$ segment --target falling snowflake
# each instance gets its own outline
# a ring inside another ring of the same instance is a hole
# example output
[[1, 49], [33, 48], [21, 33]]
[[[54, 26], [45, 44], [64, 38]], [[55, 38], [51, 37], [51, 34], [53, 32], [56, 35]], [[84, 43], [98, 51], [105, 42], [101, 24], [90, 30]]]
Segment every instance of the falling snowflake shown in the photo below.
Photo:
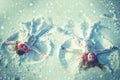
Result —
[[33, 3], [30, 3], [29, 6], [33, 6]]
[[90, 6], [93, 6], [93, 3], [90, 3]]
[[94, 13], [96, 13], [95, 9], [93, 12]]
[[1, 26], [1, 30], [4, 30], [4, 26]]

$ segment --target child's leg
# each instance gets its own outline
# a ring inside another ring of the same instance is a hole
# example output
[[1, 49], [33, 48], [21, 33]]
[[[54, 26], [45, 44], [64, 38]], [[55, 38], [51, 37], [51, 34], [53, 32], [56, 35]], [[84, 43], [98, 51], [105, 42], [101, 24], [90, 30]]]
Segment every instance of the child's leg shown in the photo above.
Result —
[[31, 24], [32, 30], [32, 32], [30, 33], [35, 34], [37, 31], [38, 25], [40, 25], [40, 20], [41, 22], [40, 18], [36, 19], [37, 20], [33, 19], [32, 22], [32, 26]]
[[40, 31], [36, 34], [29, 37], [28, 42], [32, 45], [34, 45], [36, 41], [37, 41], [39, 37], [43, 35], [51, 29], [53, 27], [48, 27]]
[[49, 31], [52, 27], [53, 26], [49, 26], [41, 30], [37, 33], [35, 35], [36, 39], [37, 39]]
[[29, 43], [32, 47], [34, 45], [37, 39], [36, 38], [34, 35], [31, 35], [28, 39], [27, 43]]

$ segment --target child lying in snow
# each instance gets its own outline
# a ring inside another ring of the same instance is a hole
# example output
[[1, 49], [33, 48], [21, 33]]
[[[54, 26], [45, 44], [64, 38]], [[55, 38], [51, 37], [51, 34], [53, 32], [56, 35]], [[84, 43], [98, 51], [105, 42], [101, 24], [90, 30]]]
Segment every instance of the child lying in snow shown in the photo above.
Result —
[[[41, 38], [39, 37], [45, 34], [45, 33], [49, 31], [52, 27], [53, 26], [49, 26], [45, 27], [38, 31], [33, 33], [30, 35], [30, 32], [29, 34], [28, 32], [29, 36], [28, 34], [27, 39], [23, 40], [23, 42], [17, 41], [16, 42], [11, 40], [9, 40], [9, 37], [4, 43], [7, 45], [14, 45], [14, 49], [19, 56], [20, 54], [20, 56], [25, 54], [32, 50], [33, 51], [38, 54], [39, 54], [41, 58], [44, 58], [46, 55], [42, 53], [36, 48], [34, 46], [35, 42], [39, 39], [37, 38]], [[32, 25], [34, 26], [30, 26], [28, 27], [32, 27], [32, 31], [35, 30], [33, 28], [37, 28], [37, 26], [36, 26]]]
[[[9, 45], [15, 45], [14, 48], [14, 49], [19, 56], [20, 54], [20, 56], [25, 54], [29, 52], [31, 50], [32, 50], [38, 54], [40, 55], [40, 57], [44, 58], [45, 56], [45, 54], [41, 53], [38, 49], [34, 47], [35, 42], [39, 39], [38, 38], [50, 30], [52, 27], [50, 26], [51, 27], [47, 27], [42, 30], [38, 31], [37, 33], [33, 35], [32, 33], [32, 35], [28, 35], [27, 38], [29, 39], [25, 40], [23, 40], [25, 41], [21, 43], [20, 41], [16, 41], [15, 43], [15, 41], [7, 40], [4, 42], [4, 44]], [[8, 37], [8, 39], [9, 39], [9, 38]]]
[[19, 56], [21, 56], [25, 54], [29, 53], [30, 50], [31, 52], [31, 50], [40, 55], [40, 58], [44, 58], [46, 55], [40, 52], [37, 48], [33, 47], [35, 42], [36, 42], [37, 38], [36, 40], [36, 36], [32, 36], [34, 35], [30, 36], [28, 42], [12, 41], [5, 40], [7, 41], [3, 42], [7, 45], [13, 45], [14, 49]]
[[[103, 64], [100, 63], [98, 59], [98, 55], [104, 54], [110, 52], [111, 52], [118, 49], [118, 48], [114, 46], [109, 48], [110, 49], [106, 49], [101, 51], [91, 51], [93, 50], [94, 46], [94, 45], [91, 41], [88, 41], [88, 45], [89, 44], [93, 45], [89, 48], [92, 48], [92, 50], [89, 51], [88, 49], [88, 52], [85, 52], [84, 55], [81, 55], [82, 57], [80, 59], [80, 64], [79, 71], [82, 67], [85, 71], [86, 70], [93, 67], [97, 66], [98, 67], [102, 70], [105, 71], [103, 70], [107, 70], [106, 69]], [[75, 53], [76, 48], [74, 51], [74, 49], [66, 48], [64, 48], [63, 46], [60, 48], [63, 48], [61, 49], [71, 53]], [[111, 73], [113, 71], [111, 68]], [[80, 53], [76, 53], [79, 54], [80, 55]]]

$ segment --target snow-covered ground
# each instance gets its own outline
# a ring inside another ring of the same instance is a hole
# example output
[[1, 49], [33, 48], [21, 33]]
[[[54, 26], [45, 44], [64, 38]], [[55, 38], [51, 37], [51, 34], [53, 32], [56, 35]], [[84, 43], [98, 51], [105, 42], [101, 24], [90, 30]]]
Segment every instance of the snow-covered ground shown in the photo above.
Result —
[[[120, 75], [120, 51], [119, 49], [104, 55], [104, 54], [99, 57], [100, 62], [106, 65], [107, 70], [104, 72], [97, 67], [89, 69], [88, 71], [79, 71], [79, 55], [84, 54], [85, 48], [86, 50], [85, 44], [86, 44], [85, 40], [92, 40], [95, 44], [95, 49], [98, 50], [102, 49], [106, 49], [112, 46], [116, 46], [120, 49], [120, 39], [119, 35], [120, 35], [119, 25], [120, 20], [119, 13], [119, 0], [114, 1], [110, 0], [109, 1], [105, 0], [98, 1], [98, 0], [56, 0], [57, 1], [52, 0], [46, 1], [48, 0], [40, 0], [42, 1], [36, 0], [32, 1], [30, 0], [26, 0], [14, 1], [8, 0], [8, 2], [1, 0], [0, 13], [0, 46], [1, 44], [0, 53], [0, 80], [119, 80], [120, 78], [119, 73]], [[34, 35], [41, 32], [34, 46], [34, 47], [38, 49], [43, 53], [47, 54], [47, 57], [41, 60], [38, 55], [31, 51], [27, 55], [21, 56], [15, 55], [16, 53], [10, 49], [12, 48], [7, 46], [2, 43], [7, 39], [14, 41], [18, 40], [23, 41], [27, 34]], [[76, 49], [73, 53], [67, 52], [61, 49], [61, 45], [67, 48], [71, 48]], [[110, 68], [114, 69], [112, 74]], [[74, 53], [80, 53], [78, 55]]]

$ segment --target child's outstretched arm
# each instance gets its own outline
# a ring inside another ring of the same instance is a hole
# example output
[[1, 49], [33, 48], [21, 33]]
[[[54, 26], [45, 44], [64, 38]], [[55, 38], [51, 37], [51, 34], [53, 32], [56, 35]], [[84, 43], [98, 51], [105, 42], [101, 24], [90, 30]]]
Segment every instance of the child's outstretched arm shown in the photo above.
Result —
[[28, 40], [24, 43], [29, 43], [32, 47], [34, 45], [37, 39], [36, 38], [34, 35], [30, 35], [32, 36], [29, 36]]
[[40, 55], [40, 58], [42, 58], [46, 56], [46, 54], [41, 53], [37, 48], [33, 47], [30, 49], [32, 50], [39, 55]]
[[75, 54], [80, 56], [81, 52], [81, 50], [79, 49], [77, 49], [65, 48], [61, 46], [61, 49], [66, 51], [67, 52]]
[[108, 49], [97, 51], [94, 52], [98, 54], [96, 55], [101, 55], [102, 54], [111, 52], [118, 49], [118, 48], [114, 46], [112, 47], [111, 47]]
[[14, 41], [10, 41], [6, 40], [4, 43], [7, 45], [15, 45], [17, 43]]
[[106, 69], [106, 67], [102, 64], [98, 63], [97, 65], [101, 70], [105, 71]]
[[40, 55], [42, 53], [40, 51], [35, 48], [31, 48], [31, 50], [32, 50], [36, 53]]
[[20, 43], [20, 41], [12, 41], [6, 40], [4, 43], [4, 44], [9, 45], [16, 45], [16, 43]]

